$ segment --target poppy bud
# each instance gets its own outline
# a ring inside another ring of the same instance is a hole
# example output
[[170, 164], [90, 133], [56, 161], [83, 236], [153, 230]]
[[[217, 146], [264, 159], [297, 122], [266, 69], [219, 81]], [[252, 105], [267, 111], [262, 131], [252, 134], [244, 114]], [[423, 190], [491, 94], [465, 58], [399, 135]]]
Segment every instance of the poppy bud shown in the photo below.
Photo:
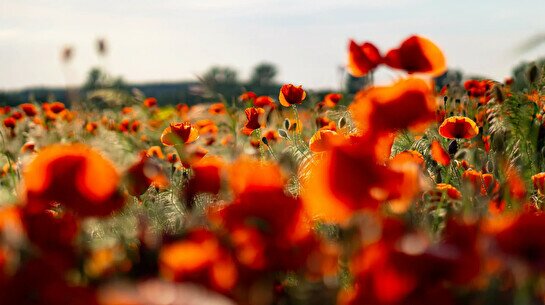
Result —
[[261, 139], [264, 144], [268, 146], [269, 144], [268, 143], [268, 139], [266, 137], [262, 137], [262, 139]]
[[289, 139], [289, 137], [286, 131], [282, 129], [278, 129], [278, 133], [280, 137], [281, 136], [283, 138]]
[[450, 155], [455, 155], [458, 150], [458, 144], [456, 140], [452, 140], [449, 145], [448, 147], [448, 151]]

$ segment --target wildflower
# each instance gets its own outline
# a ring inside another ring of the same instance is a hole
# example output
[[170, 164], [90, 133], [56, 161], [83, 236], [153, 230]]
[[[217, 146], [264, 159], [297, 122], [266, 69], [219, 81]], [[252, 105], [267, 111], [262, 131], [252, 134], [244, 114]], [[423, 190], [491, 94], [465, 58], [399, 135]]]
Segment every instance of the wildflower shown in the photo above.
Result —
[[291, 84], [284, 84], [281, 88], [279, 96], [279, 100], [282, 106], [289, 107], [293, 105], [301, 104], [306, 97], [306, 93], [302, 86], [295, 86]]
[[220, 102], [221, 103], [215, 103], [211, 105], [210, 106], [208, 110], [210, 114], [217, 115], [226, 113], [226, 109], [224, 104]]
[[143, 102], [144, 106], [148, 108], [151, 108], [157, 105], [158, 103], [157, 99], [153, 97], [148, 97], [150, 98], [146, 98]]
[[256, 93], [252, 92], [253, 91], [249, 91], [241, 94], [238, 98], [240, 101], [245, 102], [253, 102], [257, 97]]
[[150, 186], [153, 186], [159, 188], [164, 188], [168, 186], [169, 182], [160, 165], [145, 153], [142, 153], [138, 161], [128, 168], [124, 176], [124, 184], [129, 194], [133, 196], [140, 196], [145, 193]]
[[439, 141], [435, 140], [434, 140], [431, 145], [431, 155], [432, 157], [435, 161], [443, 166], [448, 166], [450, 163], [451, 159], [449, 155], [442, 146]]
[[334, 108], [339, 102], [343, 97], [343, 95], [339, 93], [330, 93], [325, 96], [323, 101], [325, 106], [329, 108]]
[[255, 108], [251, 107], [253, 108], [248, 108], [245, 110], [246, 118], [247, 116], [247, 121], [242, 130], [242, 131], [245, 135], [249, 135], [255, 130], [261, 128], [260, 118], [264, 115], [265, 111], [261, 108]]
[[399, 81], [391, 86], [369, 88], [357, 94], [354, 103], [350, 106], [350, 110], [354, 118], [362, 133], [377, 133], [390, 132], [408, 128], [414, 131], [421, 131], [431, 122], [435, 119], [435, 101], [430, 88], [426, 82], [420, 79], [414, 78], [409, 78]]
[[326, 151], [332, 148], [332, 147], [341, 143], [344, 141], [344, 137], [336, 132], [329, 130], [318, 130], [311, 138], [309, 142], [309, 146], [311, 151], [315, 152], [319, 152]]
[[545, 173], [543, 172], [536, 174], [531, 177], [532, 182], [535, 190], [537, 190], [541, 195], [545, 195]]
[[194, 142], [198, 137], [198, 130], [194, 127], [188, 121], [183, 123], [171, 123], [169, 127], [165, 128], [161, 136], [161, 142], [166, 146], [173, 146], [181, 143], [188, 144]]
[[273, 109], [277, 106], [276, 105], [274, 101], [271, 97], [267, 96], [260, 96], [256, 98], [253, 103], [254, 107], [262, 108], [266, 108], [267, 107]]
[[58, 114], [65, 110], [65, 106], [63, 103], [59, 102], [53, 102], [48, 106], [48, 110], [55, 114]]
[[426, 38], [414, 35], [402, 42], [399, 48], [390, 50], [384, 58], [384, 63], [393, 68], [404, 70], [411, 74], [414, 73], [427, 73], [433, 76], [440, 76], [447, 70], [445, 58], [442, 52], [433, 42]]
[[195, 282], [220, 292], [226, 293], [233, 289], [236, 283], [238, 277], [238, 273], [235, 262], [228, 249], [212, 232], [204, 229], [193, 229], [186, 235], [184, 239], [167, 244], [161, 248], [159, 255], [159, 265], [162, 276], [170, 280], [181, 282], [186, 281]]
[[458, 116], [453, 116], [446, 119], [442, 123], [439, 128], [439, 134], [444, 137], [450, 139], [469, 139], [474, 137], [480, 132], [474, 121], [466, 117]]
[[29, 117], [33, 117], [37, 114], [37, 110], [35, 105], [30, 103], [23, 103], [25, 104], [21, 104], [20, 106], [24, 113]]
[[118, 191], [120, 177], [112, 163], [97, 152], [84, 144], [56, 144], [51, 146], [43, 148], [25, 168], [23, 174], [26, 191], [27, 204], [44, 209], [57, 202], [81, 216], [106, 216], [120, 209], [124, 202]]
[[350, 39], [349, 46], [348, 71], [352, 76], [357, 77], [362, 77], [366, 75], [371, 71], [375, 69], [382, 61], [382, 57], [379, 51], [372, 43], [366, 42], [360, 45]]

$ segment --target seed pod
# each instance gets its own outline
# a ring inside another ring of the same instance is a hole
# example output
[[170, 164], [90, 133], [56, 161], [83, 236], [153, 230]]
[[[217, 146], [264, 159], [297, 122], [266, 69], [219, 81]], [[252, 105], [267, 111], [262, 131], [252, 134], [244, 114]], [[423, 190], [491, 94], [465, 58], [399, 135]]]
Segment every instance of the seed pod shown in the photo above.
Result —
[[284, 121], [284, 128], [287, 130], [289, 130], [289, 128], [291, 124], [289, 119], [287, 117]]
[[345, 117], [341, 117], [339, 120], [338, 124], [339, 126], [339, 128], [343, 128], [346, 124], [346, 119]]

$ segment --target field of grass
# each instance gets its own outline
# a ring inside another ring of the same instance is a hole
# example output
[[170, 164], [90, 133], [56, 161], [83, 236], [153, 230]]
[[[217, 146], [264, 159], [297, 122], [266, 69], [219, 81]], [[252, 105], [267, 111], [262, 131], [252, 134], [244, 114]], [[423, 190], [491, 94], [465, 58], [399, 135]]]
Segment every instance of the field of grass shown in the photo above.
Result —
[[302, 85], [284, 84], [276, 96], [259, 96], [249, 91], [232, 100], [219, 96], [214, 104], [159, 106], [156, 99], [135, 92], [129, 95], [111, 90], [94, 93], [107, 102], [97, 105], [92, 98], [75, 101], [69, 106], [59, 102], [33, 102], [0, 109], [0, 304], [97, 304], [104, 305], [219, 304], [541, 304], [545, 302], [545, 128], [545, 79], [539, 66], [529, 66], [523, 86], [514, 86], [512, 80], [469, 79], [437, 89], [432, 80], [446, 72], [446, 61], [441, 50], [429, 39], [413, 35], [386, 53], [370, 43], [349, 42], [347, 66], [352, 77], [370, 76], [379, 65], [399, 71], [400, 78], [387, 85], [368, 84], [354, 95], [333, 91], [322, 99]]

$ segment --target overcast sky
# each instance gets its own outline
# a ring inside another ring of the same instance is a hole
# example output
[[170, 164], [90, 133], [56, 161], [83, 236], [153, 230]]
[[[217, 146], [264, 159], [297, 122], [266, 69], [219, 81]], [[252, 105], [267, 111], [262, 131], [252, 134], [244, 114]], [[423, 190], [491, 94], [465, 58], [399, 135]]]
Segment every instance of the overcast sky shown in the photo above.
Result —
[[[338, 66], [345, 64], [348, 38], [373, 41], [383, 51], [395, 46], [408, 35], [418, 33], [431, 38], [444, 50], [449, 66], [471, 73], [502, 79], [509, 74], [512, 67], [523, 59], [531, 60], [545, 54], [545, 45], [523, 54], [513, 52], [519, 45], [532, 36], [545, 32], [545, 0], [440, 1], [436, 0], [315, 0], [309, 1], [287, 0], [159, 0], [152, 1], [133, 0], [0, 0], [0, 89], [10, 89], [36, 85], [61, 85], [82, 83], [88, 70], [99, 63], [95, 50], [95, 40], [101, 36], [107, 39], [110, 50], [106, 66], [113, 75], [120, 75], [130, 82], [189, 80], [212, 65], [227, 65], [236, 68], [242, 78], [247, 77], [253, 66], [263, 60], [277, 64], [280, 71], [279, 80], [301, 84], [310, 88], [335, 88], [339, 82]], [[67, 74], [60, 61], [60, 51], [66, 44], [75, 48], [74, 58]]]

